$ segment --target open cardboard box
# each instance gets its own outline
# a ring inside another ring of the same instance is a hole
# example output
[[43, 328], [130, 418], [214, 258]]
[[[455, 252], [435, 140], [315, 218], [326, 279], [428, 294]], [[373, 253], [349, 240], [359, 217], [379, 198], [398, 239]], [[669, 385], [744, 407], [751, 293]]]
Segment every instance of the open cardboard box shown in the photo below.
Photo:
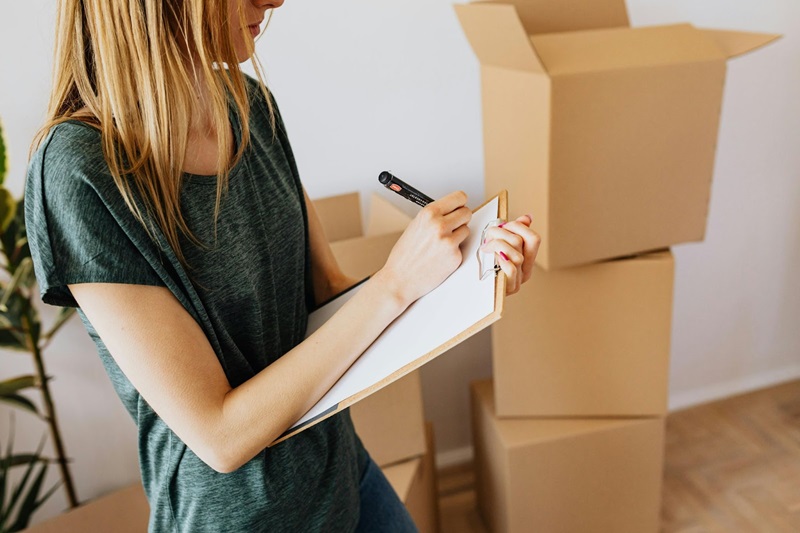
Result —
[[[365, 229], [363, 228], [359, 195], [353, 193], [314, 200], [314, 205], [338, 263], [345, 273], [359, 279], [369, 276], [382, 267], [395, 243], [410, 220], [408, 216], [379, 195], [373, 195]], [[420, 373], [416, 371], [351, 406], [350, 412], [357, 432], [367, 450], [378, 465], [384, 466], [425, 454], [425, 432]]]
[[653, 250], [704, 239], [727, 60], [776, 40], [778, 35], [699, 29], [687, 24], [639, 28], [630, 28], [624, 0], [491, 0], [455, 6], [460, 22], [481, 64], [485, 155], [486, 190], [507, 189], [513, 206], [533, 215], [533, 227], [543, 238], [536, 262], [548, 270]]
[[362, 220], [359, 193], [346, 194], [313, 200], [314, 206], [338, 263], [344, 273], [358, 279], [362, 279], [373, 274], [383, 266], [392, 248], [409, 222], [411, 218], [389, 202], [376, 194], [372, 196], [370, 209], [365, 228]]
[[496, 412], [499, 417], [608, 416], [664, 416], [667, 412], [674, 269], [674, 255], [668, 250], [659, 252], [556, 271], [545, 271], [537, 267], [530, 281], [522, 287], [519, 294], [505, 302], [505, 318], [492, 326]]
[[498, 533], [530, 531], [543, 533], [572, 532], [655, 533], [659, 530], [665, 423], [665, 417], [629, 419], [497, 419], [495, 412], [491, 380], [472, 384], [473, 439], [475, 446], [475, 466], [478, 509], [491, 531]]
[[426, 423], [426, 444], [427, 448], [424, 455], [395, 465], [383, 468], [382, 471], [400, 499], [405, 505], [421, 533], [437, 533], [440, 529], [440, 517], [438, 501], [438, 487], [435, 466], [435, 447], [432, 423]]

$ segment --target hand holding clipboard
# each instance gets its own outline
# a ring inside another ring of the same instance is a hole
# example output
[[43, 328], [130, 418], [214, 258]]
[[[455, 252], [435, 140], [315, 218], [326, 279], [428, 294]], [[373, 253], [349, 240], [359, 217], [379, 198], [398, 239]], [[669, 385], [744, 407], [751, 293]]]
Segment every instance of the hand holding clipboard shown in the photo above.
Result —
[[[501, 318], [507, 277], [503, 275], [490, 276], [480, 281], [478, 274], [478, 261], [475, 252], [480, 246], [480, 233], [490, 220], [506, 217], [507, 195], [504, 191], [474, 211], [469, 224], [469, 234], [461, 245], [463, 263], [435, 288], [414, 302], [371, 344], [319, 401], [273, 444], [280, 442], [333, 415], [397, 380], [492, 324]], [[306, 336], [310, 336], [341, 309], [363, 287], [363, 283], [350, 289], [310, 314]]]
[[[499, 218], [490, 221], [481, 231], [481, 246], [476, 252], [479, 264], [479, 276], [483, 279], [493, 273], [503, 270], [509, 282], [507, 286], [507, 295], [516, 293], [522, 284], [530, 278], [541, 238], [529, 228], [533, 218], [529, 215], [525, 215], [509, 223]], [[385, 170], [377, 178], [386, 188], [424, 208], [434, 200]]]

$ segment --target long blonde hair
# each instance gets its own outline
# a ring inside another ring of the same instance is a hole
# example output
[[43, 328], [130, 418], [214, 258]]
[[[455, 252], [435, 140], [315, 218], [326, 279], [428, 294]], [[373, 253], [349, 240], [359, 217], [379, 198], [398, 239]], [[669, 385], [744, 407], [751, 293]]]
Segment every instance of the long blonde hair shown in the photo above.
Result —
[[[218, 179], [215, 214], [219, 211], [221, 197], [227, 188], [230, 171], [242, 156], [250, 140], [247, 84], [239, 66], [229, 28], [240, 27], [245, 32], [244, 16], [240, 3], [239, 24], [229, 24], [227, 7], [230, 0], [57, 0], [57, 24], [53, 84], [46, 121], [34, 140], [33, 149], [38, 147], [53, 127], [68, 120], [80, 120], [100, 129], [103, 152], [116, 185], [130, 210], [152, 235], [152, 222], [158, 225], [181, 262], [186, 263], [180, 244], [181, 234], [198, 244], [181, 213], [180, 200], [184, 160], [192, 111], [195, 106], [198, 83], [208, 88], [209, 104], [217, 133], [230, 128], [229, 101], [241, 119], [241, 141], [234, 156], [230, 157], [233, 147], [229, 135], [219, 135]], [[250, 48], [253, 64], [272, 116], [272, 108], [258, 63]], [[134, 199], [134, 190], [143, 199], [145, 214]]]

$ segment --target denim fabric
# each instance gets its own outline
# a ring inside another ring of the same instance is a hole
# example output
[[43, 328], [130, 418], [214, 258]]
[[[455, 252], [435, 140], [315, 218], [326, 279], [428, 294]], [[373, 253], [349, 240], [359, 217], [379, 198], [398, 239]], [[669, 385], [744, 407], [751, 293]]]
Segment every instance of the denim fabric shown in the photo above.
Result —
[[381, 470], [371, 458], [360, 483], [360, 518], [355, 533], [418, 533], [418, 530], [405, 506], [400, 500]]

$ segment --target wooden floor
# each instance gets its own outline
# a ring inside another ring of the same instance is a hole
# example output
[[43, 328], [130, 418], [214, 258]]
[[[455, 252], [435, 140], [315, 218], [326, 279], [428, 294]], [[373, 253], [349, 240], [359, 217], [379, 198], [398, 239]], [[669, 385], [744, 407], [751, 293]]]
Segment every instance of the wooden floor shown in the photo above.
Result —
[[[661, 515], [661, 531], [665, 533], [779, 533], [800, 532], [800, 380], [771, 388], [670, 414], [667, 419], [665, 468]], [[483, 533], [487, 531], [476, 510], [473, 472], [470, 464], [440, 471], [439, 481], [442, 533]]]

